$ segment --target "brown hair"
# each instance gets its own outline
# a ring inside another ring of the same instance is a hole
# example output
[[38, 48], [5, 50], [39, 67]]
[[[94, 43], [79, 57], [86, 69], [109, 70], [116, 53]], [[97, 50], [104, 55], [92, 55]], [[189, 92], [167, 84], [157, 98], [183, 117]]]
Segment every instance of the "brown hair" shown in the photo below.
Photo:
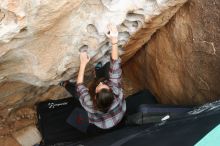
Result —
[[97, 93], [95, 93], [96, 88], [99, 83], [104, 81], [105, 79], [106, 78], [101, 78], [98, 80], [92, 80], [94, 81], [90, 82], [89, 87], [89, 92], [92, 98], [93, 103], [96, 109], [105, 113], [107, 112], [111, 105], [114, 99], [114, 95], [112, 91], [108, 89], [102, 89]]
[[103, 88], [105, 89], [101, 89], [96, 95], [96, 106], [98, 110], [103, 112], [106, 113], [109, 109], [114, 99], [114, 95], [111, 90], [107, 89]]

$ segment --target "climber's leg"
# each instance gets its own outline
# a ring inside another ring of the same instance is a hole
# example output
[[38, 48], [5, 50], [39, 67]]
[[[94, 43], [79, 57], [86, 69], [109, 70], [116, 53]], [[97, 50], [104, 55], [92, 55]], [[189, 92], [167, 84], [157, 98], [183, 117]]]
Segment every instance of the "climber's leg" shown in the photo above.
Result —
[[105, 63], [102, 67], [102, 63], [100, 62], [98, 63], [97, 64], [95, 68], [95, 73], [96, 79], [105, 78], [106, 80], [109, 79], [109, 72], [110, 62]]
[[61, 83], [59, 85], [64, 87], [74, 98], [75, 98], [79, 97], [77, 95], [76, 87], [76, 83], [74, 82], [75, 83], [69, 82], [68, 80], [66, 81], [59, 82]]

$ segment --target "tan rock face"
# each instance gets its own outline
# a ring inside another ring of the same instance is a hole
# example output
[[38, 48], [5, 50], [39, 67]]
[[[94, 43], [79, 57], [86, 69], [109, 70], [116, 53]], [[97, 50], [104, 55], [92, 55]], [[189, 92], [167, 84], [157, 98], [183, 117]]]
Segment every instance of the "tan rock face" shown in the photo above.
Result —
[[[220, 99], [220, 57], [220, 14], [220, 2], [215, 0], [205, 1], [192, 0], [181, 8], [165, 27], [161, 28], [151, 39], [148, 44], [133, 57], [124, 67], [124, 73], [126, 77], [131, 79], [135, 89], [147, 88], [157, 97], [159, 101], [163, 103], [186, 104], [199, 104], [213, 100]], [[130, 67], [134, 69], [135, 74], [129, 74]]]
[[[139, 38], [135, 38], [135, 33], [145, 27], [145, 23], [151, 23], [151, 20], [157, 15], [159, 15], [173, 7], [179, 8], [186, 0], [169, 0], [147, 1], [143, 0], [139, 1], [133, 0], [93, 0], [89, 1], [75, 0], [41, 0], [37, 1], [21, 0], [1, 0], [0, 9], [0, 68], [0, 81], [15, 80], [20, 81], [39, 86], [46, 86], [56, 84], [61, 80], [68, 79], [77, 71], [79, 58], [78, 57], [79, 50], [84, 49], [88, 49], [93, 64], [107, 54], [111, 47], [105, 34], [107, 31], [107, 24], [111, 22], [118, 25], [119, 33], [119, 45], [122, 54], [124, 50], [121, 48], [130, 40], [136, 39], [130, 43], [136, 42]], [[170, 16], [157, 23], [148, 33], [148, 37], [158, 28], [165, 24], [174, 13], [170, 11]], [[132, 47], [135, 51], [150, 38], [141, 39], [139, 45]], [[130, 50], [129, 46], [125, 50]], [[137, 36], [140, 38], [143, 34]]]

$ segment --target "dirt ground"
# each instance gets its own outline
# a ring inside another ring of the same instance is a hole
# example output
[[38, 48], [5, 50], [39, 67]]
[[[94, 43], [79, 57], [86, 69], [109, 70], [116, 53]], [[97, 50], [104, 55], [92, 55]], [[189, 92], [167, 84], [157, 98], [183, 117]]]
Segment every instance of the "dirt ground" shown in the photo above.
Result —
[[30, 125], [35, 124], [36, 124], [36, 113], [34, 109], [35, 108], [28, 107], [24, 107], [17, 110], [18, 111], [13, 111], [11, 115], [10, 113], [7, 117], [0, 117], [0, 145], [3, 146], [15, 146], [19, 145], [15, 139], [13, 137], [13, 133]]

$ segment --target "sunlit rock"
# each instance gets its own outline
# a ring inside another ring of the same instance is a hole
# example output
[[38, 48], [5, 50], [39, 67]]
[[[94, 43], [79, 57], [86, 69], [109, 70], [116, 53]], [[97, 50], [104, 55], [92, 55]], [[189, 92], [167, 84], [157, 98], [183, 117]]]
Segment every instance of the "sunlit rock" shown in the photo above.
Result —
[[[0, 81], [15, 80], [20, 81], [39, 86], [46, 86], [56, 84], [61, 80], [68, 79], [77, 71], [79, 64], [78, 52], [82, 49], [88, 49], [89, 54], [92, 59], [92, 65], [109, 52], [111, 47], [105, 34], [107, 31], [107, 24], [111, 22], [118, 25], [119, 33], [119, 41], [120, 53], [129, 52], [129, 56], [124, 60], [128, 60], [144, 43], [148, 41], [151, 35], [159, 28], [165, 24], [174, 13], [170, 11], [170, 16], [165, 17], [154, 25], [148, 32], [147, 37], [143, 37], [144, 33], [143, 29], [148, 28], [147, 24], [152, 22], [155, 17], [162, 14], [175, 6], [176, 10], [187, 0], [157, 0], [142, 0], [138, 1], [134, 0], [91, 0], [87, 1], [77, 0], [41, 0], [37, 1], [19, 0], [1, 0], [0, 9], [0, 65]], [[131, 48], [129, 47], [131, 43], [136, 43]]]

